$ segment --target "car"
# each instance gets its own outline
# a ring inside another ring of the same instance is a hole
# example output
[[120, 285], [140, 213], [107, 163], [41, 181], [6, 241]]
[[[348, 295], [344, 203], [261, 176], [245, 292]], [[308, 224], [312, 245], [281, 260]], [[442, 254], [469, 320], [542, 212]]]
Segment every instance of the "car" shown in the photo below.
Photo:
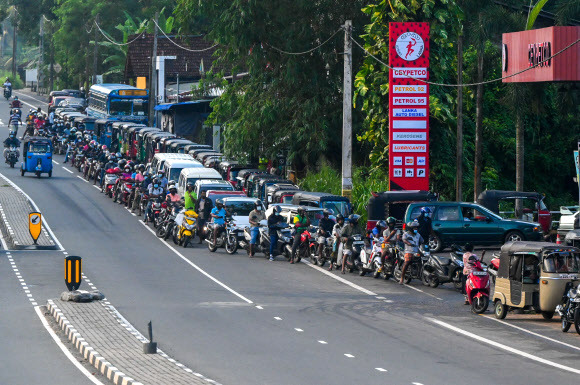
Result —
[[576, 229], [580, 229], [580, 213], [579, 206], [560, 206], [560, 212], [561, 214], [559, 222], [559, 226], [557, 230], [558, 235], [565, 236], [568, 232]]
[[64, 92], [66, 93], [70, 96], [76, 98], [81, 98], [82, 94], [80, 90], [68, 89], [64, 89], [60, 92]]
[[52, 111], [56, 110], [58, 108], [64, 108], [64, 106], [62, 107], [60, 106], [60, 102], [61, 103], [68, 99], [71, 99], [71, 97], [67, 95], [56, 95], [51, 98], [51, 100], [48, 105], [48, 110], [49, 114]]
[[194, 185], [194, 190], [195, 196], [199, 197], [202, 191], [215, 190], [230, 191], [234, 191], [233, 186], [228, 182], [221, 179], [199, 179]]
[[238, 197], [247, 197], [243, 192], [239, 191], [216, 190], [215, 190], [207, 190], [206, 193], [206, 197], [213, 201], [212, 202], [214, 205], [216, 200], [221, 198]]
[[[266, 219], [272, 214], [274, 209], [278, 206], [281, 207], [280, 215], [285, 218], [287, 223], [291, 225], [293, 224], [294, 217], [298, 214], [298, 209], [303, 206], [296, 205], [290, 204], [270, 204], [266, 212]], [[318, 227], [319, 222], [321, 218], [323, 218], [324, 209], [316, 207], [304, 207], [306, 211], [306, 215], [310, 221], [311, 226]]]
[[[259, 202], [259, 200], [255, 198], [241, 197], [226, 197], [222, 199], [228, 215], [231, 215], [234, 220], [235, 224], [240, 227], [246, 227], [250, 226], [249, 219], [249, 215], [252, 210], [254, 210], [256, 202]], [[264, 209], [263, 205], [261, 205], [263, 211]]]
[[541, 241], [543, 237], [542, 226], [538, 223], [533, 223], [517, 220], [505, 219], [479, 204], [464, 202], [434, 202], [410, 203], [405, 214], [405, 223], [415, 220], [420, 214], [422, 207], [428, 207], [431, 211], [433, 233], [429, 240], [429, 247], [434, 252], [439, 252], [448, 245], [469, 243], [480, 246], [487, 245], [497, 245], [515, 241]]
[[73, 108], [79, 111], [84, 111], [87, 105], [86, 106], [86, 101], [85, 99], [69, 97], [62, 101], [57, 105], [60, 107], [64, 107]]

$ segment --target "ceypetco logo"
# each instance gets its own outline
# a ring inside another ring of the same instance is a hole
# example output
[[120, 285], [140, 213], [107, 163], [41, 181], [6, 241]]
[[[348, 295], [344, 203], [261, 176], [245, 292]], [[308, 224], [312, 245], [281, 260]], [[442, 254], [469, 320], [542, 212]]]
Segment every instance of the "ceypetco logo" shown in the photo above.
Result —
[[413, 61], [419, 58], [423, 54], [424, 50], [424, 42], [421, 36], [414, 32], [408, 32], [399, 36], [395, 44], [396, 51], [399, 57], [407, 61]]

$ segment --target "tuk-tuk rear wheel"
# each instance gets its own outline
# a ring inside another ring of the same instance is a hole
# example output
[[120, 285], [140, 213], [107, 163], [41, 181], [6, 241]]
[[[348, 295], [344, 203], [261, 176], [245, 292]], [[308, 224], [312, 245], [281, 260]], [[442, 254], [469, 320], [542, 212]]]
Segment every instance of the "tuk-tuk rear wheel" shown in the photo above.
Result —
[[500, 299], [497, 299], [495, 302], [494, 313], [496, 318], [500, 319], [504, 319], [506, 316], [508, 311], [508, 307], [502, 303]]
[[544, 319], [549, 320], [551, 320], [553, 318], [554, 312], [545, 311], [541, 311], [543, 312], [541, 313]]
[[48, 172], [48, 176], [51, 177], [52, 177], [52, 170]]
[[21, 169], [21, 176], [24, 176], [25, 175], [25, 171]]

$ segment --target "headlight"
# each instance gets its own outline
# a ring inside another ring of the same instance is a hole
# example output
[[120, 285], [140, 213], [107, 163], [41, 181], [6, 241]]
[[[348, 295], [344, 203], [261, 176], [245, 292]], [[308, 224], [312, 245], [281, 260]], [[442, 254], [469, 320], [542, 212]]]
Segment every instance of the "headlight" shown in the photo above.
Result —
[[291, 238], [287, 237], [283, 237], [284, 242], [290, 242], [291, 240]]
[[189, 230], [191, 230], [196, 226], [193, 224], [185, 224], [185, 226], [184, 227]]

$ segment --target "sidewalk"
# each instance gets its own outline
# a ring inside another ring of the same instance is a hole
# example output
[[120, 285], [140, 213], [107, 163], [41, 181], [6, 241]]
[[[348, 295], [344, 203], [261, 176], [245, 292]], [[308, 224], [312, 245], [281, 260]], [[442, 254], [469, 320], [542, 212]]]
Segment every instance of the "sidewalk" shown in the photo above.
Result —
[[[16, 94], [21, 94], [31, 98], [35, 99], [48, 103], [48, 95], [42, 95], [44, 94], [39, 95], [35, 92], [32, 92], [30, 88], [22, 88], [24, 89], [14, 90], [15, 95]], [[43, 107], [45, 106], [40, 106]]]
[[0, 214], [2, 218], [0, 222], [0, 226], [5, 239], [10, 249], [47, 250], [54, 250], [59, 248], [48, 233], [44, 224], [36, 245], [34, 243], [29, 231], [28, 218], [30, 212], [37, 211], [30, 202], [28, 198], [18, 189], [13, 186], [11, 182], [6, 179], [0, 173]]
[[47, 308], [58, 324], [78, 350], [93, 366], [116, 384], [126, 385], [165, 384], [181, 384], [186, 385], [219, 384], [188, 368], [168, 356], [159, 349], [156, 354], [143, 354], [143, 342], [149, 342], [123, 318], [109, 302], [101, 301], [95, 301], [88, 303], [67, 302], [55, 299], [48, 301]]

